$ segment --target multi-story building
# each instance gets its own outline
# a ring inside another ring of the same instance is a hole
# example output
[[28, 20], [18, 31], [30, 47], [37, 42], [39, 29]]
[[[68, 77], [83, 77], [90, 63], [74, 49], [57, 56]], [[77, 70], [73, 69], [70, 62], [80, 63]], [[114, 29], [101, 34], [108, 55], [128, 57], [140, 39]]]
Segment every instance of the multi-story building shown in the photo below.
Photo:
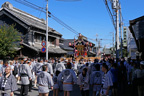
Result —
[[[15, 28], [22, 34], [22, 45], [23, 47], [18, 50], [17, 53], [20, 56], [37, 57], [45, 57], [45, 53], [42, 53], [41, 50], [42, 47], [41, 44], [42, 41], [46, 41], [46, 21], [44, 19], [40, 19], [25, 12], [14, 7], [13, 6], [13, 5], [8, 2], [5, 2], [0, 9], [0, 25], [5, 25], [9, 26], [10, 25], [15, 24]], [[61, 34], [55, 30], [49, 27], [48, 33], [49, 38], [48, 42], [49, 50], [48, 48], [49, 56], [49, 57], [58, 56], [56, 57], [62, 56], [67, 53], [67, 52], [60, 48], [59, 44], [61, 37], [62, 39], [62, 34]]]
[[126, 48], [127, 48], [127, 27], [123, 27], [123, 47]]
[[127, 31], [128, 34], [127, 39], [127, 46], [128, 56], [132, 58], [132, 59], [136, 59], [136, 57], [137, 47], [134, 39], [131, 32], [128, 30]]

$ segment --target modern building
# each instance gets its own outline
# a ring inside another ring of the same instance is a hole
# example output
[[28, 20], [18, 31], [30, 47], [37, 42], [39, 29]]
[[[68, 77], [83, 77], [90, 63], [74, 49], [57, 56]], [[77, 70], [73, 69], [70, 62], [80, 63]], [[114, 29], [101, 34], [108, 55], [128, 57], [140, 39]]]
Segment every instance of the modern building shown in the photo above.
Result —
[[103, 51], [103, 56], [104, 58], [109, 57], [113, 56], [112, 55], [112, 50], [109, 48], [104, 48]]
[[[21, 57], [21, 56], [36, 57], [45, 57], [45, 53], [42, 53], [41, 50], [42, 47], [41, 44], [42, 41], [46, 41], [46, 21], [44, 19], [40, 19], [25, 12], [21, 10], [14, 7], [13, 6], [13, 5], [8, 2], [5, 2], [0, 9], [0, 25], [4, 25], [8, 26], [14, 24], [15, 24], [15, 28], [22, 34], [22, 44], [20, 45], [24, 46], [18, 50], [17, 51], [17, 55]], [[62, 38], [62, 34], [61, 34], [55, 30], [49, 27], [48, 33], [49, 38], [48, 42], [49, 50], [48, 48], [49, 56], [50, 57], [51, 57], [58, 56], [56, 57], [64, 56], [64, 54], [67, 54], [67, 51], [63, 50], [59, 45]]]
[[127, 27], [123, 27], [123, 47], [126, 48], [127, 48]]
[[137, 48], [133, 35], [132, 37], [132, 33], [128, 30], [127, 31], [128, 34], [127, 39], [127, 45], [128, 57], [131, 57], [132, 59], [136, 59]]

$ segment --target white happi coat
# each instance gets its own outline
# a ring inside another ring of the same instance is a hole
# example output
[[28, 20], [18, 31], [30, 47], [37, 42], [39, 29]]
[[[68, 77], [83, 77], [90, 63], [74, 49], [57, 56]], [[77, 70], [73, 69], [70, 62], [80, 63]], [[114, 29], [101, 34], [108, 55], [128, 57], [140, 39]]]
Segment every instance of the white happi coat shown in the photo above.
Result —
[[85, 64], [78, 64], [78, 72], [81, 73], [82, 73], [83, 69], [85, 68]]
[[[5, 74], [4, 74], [1, 79], [0, 81], [0, 85], [1, 93], [4, 93], [2, 94], [4, 95], [0, 94], [0, 96], [11, 96], [10, 95], [10, 93], [16, 91], [18, 89], [15, 77], [11, 74], [6, 78], [5, 79]], [[2, 90], [3, 90], [3, 91], [2, 92]], [[4, 92], [4, 90], [5, 90], [5, 91]]]
[[59, 87], [58, 76], [53, 76], [53, 80], [54, 84], [53, 89], [59, 89]]
[[37, 78], [37, 83], [39, 84], [38, 91], [40, 93], [48, 93], [50, 91], [49, 88], [49, 87], [53, 87], [54, 83], [53, 85], [53, 81], [52, 78], [50, 74], [44, 71], [40, 72], [40, 73]]
[[52, 76], [53, 74], [53, 69], [51, 63], [47, 63], [48, 70], [48, 74], [49, 72]]
[[[0, 74], [1, 72], [2, 76], [5, 72], [5, 70], [7, 66], [3, 65], [0, 70]], [[9, 65], [8, 64], [8, 66], [9, 66]]]
[[57, 70], [61, 72], [65, 69], [64, 63], [59, 63], [56, 65], [55, 72], [57, 71]]
[[90, 70], [90, 74], [94, 73], [92, 72], [95, 71], [96, 71], [95, 66], [97, 63], [92, 63], [89, 68]]
[[38, 75], [42, 70], [42, 67], [43, 63], [36, 63], [34, 67], [33, 66], [33, 71], [36, 72], [34, 73]]
[[105, 95], [106, 95], [106, 91], [109, 86], [113, 86], [112, 75], [110, 71], [107, 72], [107, 73], [103, 75], [102, 79], [102, 83], [103, 87], [102, 86], [100, 94]]
[[88, 73], [85, 77], [81, 74], [83, 73], [79, 74], [77, 84], [84, 87], [81, 88], [84, 90], [89, 90], [89, 75]]
[[73, 89], [73, 84], [64, 84], [65, 83], [72, 83], [76, 84], [77, 80], [77, 78], [75, 72], [71, 69], [67, 69], [63, 70], [60, 74], [59, 73], [58, 80], [63, 82], [63, 89], [65, 91], [72, 91]]
[[90, 83], [92, 86], [93, 84], [93, 91], [100, 91], [101, 89], [102, 79], [103, 73], [100, 71], [95, 71], [91, 74]]
[[32, 78], [32, 75], [30, 67], [28, 64], [24, 64], [20, 65], [20, 70], [19, 75], [21, 78], [21, 84], [24, 85], [28, 85], [30, 83], [29, 78]]
[[76, 63], [74, 64], [73, 65], [73, 69], [76, 70], [78, 69], [78, 64]]

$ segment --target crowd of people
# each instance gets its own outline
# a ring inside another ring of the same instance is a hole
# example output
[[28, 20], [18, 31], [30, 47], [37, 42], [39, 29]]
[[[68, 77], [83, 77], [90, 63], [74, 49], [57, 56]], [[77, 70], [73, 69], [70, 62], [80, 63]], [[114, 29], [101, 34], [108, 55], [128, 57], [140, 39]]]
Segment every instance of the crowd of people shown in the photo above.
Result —
[[28, 92], [31, 92], [32, 88], [38, 88], [38, 90], [39, 96], [49, 96], [49, 92], [53, 90], [53, 96], [58, 96], [60, 92], [64, 91], [64, 96], [70, 96], [70, 93], [74, 90], [72, 86], [78, 85], [82, 96], [90, 96], [90, 92], [92, 88], [93, 93], [92, 96], [124, 96], [118, 94], [124, 94], [126, 90], [127, 86], [131, 85], [133, 90], [132, 92], [133, 96], [144, 96], [144, 61], [128, 59], [126, 60], [123, 58], [116, 62], [115, 59], [111, 58], [104, 58], [100, 60], [96, 59], [92, 61], [91, 59], [85, 60], [87, 59], [81, 59], [78, 61], [76, 61], [72, 59], [67, 60], [63, 58], [46, 60], [40, 59], [35, 59], [25, 58], [22, 60], [11, 60], [3, 62], [4, 61], [0, 60], [0, 82], [1, 96], [12, 96], [14, 95], [14, 91], [18, 90], [18, 88], [17, 84], [21, 84], [21, 87], [20, 96], [28, 96]]

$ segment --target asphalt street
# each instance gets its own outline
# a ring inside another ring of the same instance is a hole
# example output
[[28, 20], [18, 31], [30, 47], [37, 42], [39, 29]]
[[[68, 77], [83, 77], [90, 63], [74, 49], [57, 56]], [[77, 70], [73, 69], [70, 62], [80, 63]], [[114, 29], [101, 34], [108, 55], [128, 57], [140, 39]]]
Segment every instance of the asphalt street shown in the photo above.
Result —
[[[124, 94], [119, 91], [118, 94], [118, 96], [136, 96], [134, 95], [133, 94], [132, 90], [133, 92], [132, 87], [133, 86], [127, 86], [126, 90], [125, 88], [125, 93]], [[70, 96], [81, 96], [80, 90], [78, 85], [74, 85], [73, 90], [74, 91], [72, 91]], [[35, 89], [33, 88], [31, 93], [30, 91], [28, 95], [31, 96], [38, 96], [38, 89]], [[20, 96], [20, 92], [21, 88], [19, 84], [18, 86], [18, 90], [16, 92], [15, 90], [15, 95], [13, 96]], [[57, 96], [64, 96], [63, 91], [59, 92], [59, 95]], [[88, 96], [92, 96], [92, 92], [93, 92], [92, 88], [90, 88], [90, 95]], [[53, 92], [51, 90], [49, 96], [53, 96]]]
[[[78, 85], [74, 85], [73, 89], [75, 90], [72, 92], [71, 91], [71, 96], [81, 96], [80, 90]], [[29, 92], [29, 96], [38, 96], [38, 89], [34, 89], [33, 87], [32, 92]], [[20, 96], [20, 91], [21, 89], [19, 84], [18, 86], [18, 90], [16, 91], [14, 96]], [[59, 96], [63, 96], [63, 92], [59, 92]], [[49, 95], [49, 96], [53, 96], [53, 92], [51, 91]]]

